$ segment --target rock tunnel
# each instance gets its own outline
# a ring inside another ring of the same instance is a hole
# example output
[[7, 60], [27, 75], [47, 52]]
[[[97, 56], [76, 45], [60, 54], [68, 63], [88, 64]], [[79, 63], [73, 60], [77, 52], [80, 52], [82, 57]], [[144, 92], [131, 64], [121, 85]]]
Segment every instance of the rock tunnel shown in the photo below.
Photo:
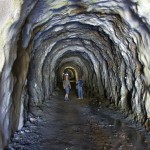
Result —
[[0, 142], [1, 148], [5, 147], [9, 139], [14, 132], [21, 129], [25, 121], [29, 106], [34, 105], [39, 105], [52, 95], [56, 88], [61, 87], [63, 75], [64, 71], [69, 73], [72, 84], [82, 75], [84, 84], [86, 90], [84, 92], [87, 97], [106, 98], [108, 102], [113, 104], [126, 112], [132, 112], [135, 120], [143, 124], [149, 120], [150, 114], [150, 24], [149, 12], [150, 6], [147, 0], [95, 0], [5, 0], [1, 0], [0, 4], [0, 69]]

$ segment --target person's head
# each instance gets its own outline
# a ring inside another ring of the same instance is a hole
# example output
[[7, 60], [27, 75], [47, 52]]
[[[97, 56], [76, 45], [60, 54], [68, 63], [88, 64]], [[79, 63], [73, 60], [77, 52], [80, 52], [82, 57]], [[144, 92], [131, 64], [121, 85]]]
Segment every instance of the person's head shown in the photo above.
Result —
[[65, 75], [65, 80], [66, 80], [70, 79], [68, 78], [68, 74]]
[[82, 80], [82, 78], [83, 77], [79, 76], [79, 80]]

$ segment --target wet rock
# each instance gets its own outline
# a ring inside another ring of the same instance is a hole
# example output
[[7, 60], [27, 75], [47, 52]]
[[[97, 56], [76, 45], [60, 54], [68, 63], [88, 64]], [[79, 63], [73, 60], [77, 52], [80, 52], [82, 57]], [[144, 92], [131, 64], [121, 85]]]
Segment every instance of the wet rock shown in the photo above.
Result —
[[29, 130], [25, 130], [26, 133], [29, 133], [31, 131]]
[[145, 127], [147, 131], [150, 131], [150, 119], [147, 119], [145, 123]]
[[5, 149], [10, 150], [14, 150], [16, 149], [10, 146], [9, 146]]
[[35, 118], [30, 118], [30, 122], [33, 123], [34, 123], [38, 120]]
[[132, 113], [133, 114], [129, 114], [129, 118], [132, 120], [136, 120], [136, 117], [135, 119], [136, 115]]
[[110, 109], [114, 109], [115, 107], [115, 105], [114, 104], [110, 104], [109, 107]]
[[20, 131], [21, 135], [22, 134], [26, 133], [24, 131]]

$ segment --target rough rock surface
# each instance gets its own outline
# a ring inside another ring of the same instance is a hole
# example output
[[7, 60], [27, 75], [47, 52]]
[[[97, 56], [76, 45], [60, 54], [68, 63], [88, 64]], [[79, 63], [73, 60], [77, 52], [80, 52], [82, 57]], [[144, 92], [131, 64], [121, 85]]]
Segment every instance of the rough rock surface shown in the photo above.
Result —
[[4, 0], [0, 0], [0, 65], [0, 105], [0, 148], [3, 148], [9, 138], [14, 132], [22, 128], [30, 104], [40, 105], [45, 99], [49, 97], [62, 79], [62, 74], [66, 68], [76, 79], [82, 74], [87, 95], [91, 97], [98, 97], [105, 96], [109, 101], [127, 112], [132, 112], [134, 115], [134, 119], [145, 125], [150, 117], [150, 38], [150, 30], [149, 5], [148, 0], [80, 0]]
[[144, 132], [143, 128], [138, 124], [133, 123], [127, 116], [121, 114], [115, 110], [107, 108], [101, 105], [100, 107], [88, 106], [89, 99], [80, 100], [71, 95], [69, 101], [64, 102], [62, 93], [59, 93], [59, 95], [51, 97], [51, 100], [47, 99], [41, 106], [37, 107], [33, 107], [32, 112], [29, 116], [29, 121], [25, 125], [20, 131], [15, 133], [14, 137], [10, 141], [10, 142], [6, 149], [7, 150], [55, 150], [61, 150], [59, 149], [68, 150], [110, 150], [123, 150], [135, 150], [139, 149], [142, 150], [146, 150], [150, 148], [150, 138], [149, 133]]

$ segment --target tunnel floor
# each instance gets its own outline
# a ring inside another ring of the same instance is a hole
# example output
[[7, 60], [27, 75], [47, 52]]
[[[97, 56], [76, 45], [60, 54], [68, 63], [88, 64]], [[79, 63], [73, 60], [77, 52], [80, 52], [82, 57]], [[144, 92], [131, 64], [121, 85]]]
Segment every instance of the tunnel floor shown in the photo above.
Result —
[[102, 107], [88, 106], [89, 99], [79, 100], [73, 93], [70, 97], [70, 101], [65, 102], [62, 93], [58, 93], [51, 97], [51, 99], [46, 101], [42, 106], [32, 108], [29, 119], [24, 126], [21, 131], [16, 132], [14, 136], [11, 140], [6, 150], [117, 150], [131, 150], [129, 149], [143, 150], [150, 149], [150, 134], [144, 131], [140, 125], [136, 124], [131, 121], [125, 116], [121, 114], [113, 109]]

